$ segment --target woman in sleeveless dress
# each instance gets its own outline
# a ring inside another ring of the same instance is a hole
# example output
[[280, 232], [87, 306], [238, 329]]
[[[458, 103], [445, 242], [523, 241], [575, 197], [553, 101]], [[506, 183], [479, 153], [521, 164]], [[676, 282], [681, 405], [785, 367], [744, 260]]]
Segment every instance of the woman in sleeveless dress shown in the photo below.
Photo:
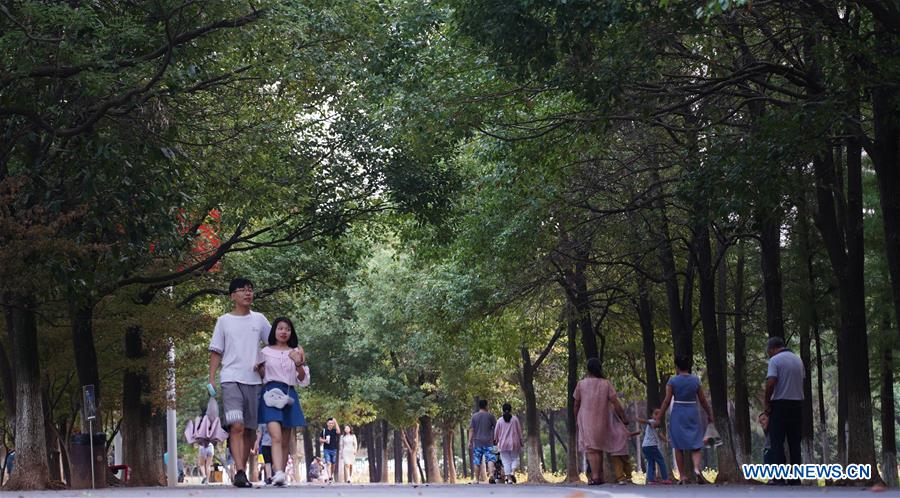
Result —
[[675, 360], [676, 370], [676, 375], [669, 379], [666, 388], [666, 396], [661, 408], [663, 414], [672, 404], [672, 409], [669, 419], [669, 437], [672, 448], [676, 450], [675, 454], [676, 464], [679, 472], [680, 484], [687, 483], [687, 474], [684, 467], [684, 452], [689, 450], [692, 454], [694, 479], [697, 484], [707, 483], [701, 472], [701, 449], [703, 445], [704, 425], [701, 421], [698, 405], [704, 409], [709, 421], [713, 420], [712, 411], [703, 391], [699, 377], [691, 375], [691, 363], [690, 359], [678, 356]]
[[341, 456], [344, 466], [344, 475], [347, 483], [351, 482], [353, 474], [353, 467], [355, 462], [358, 445], [357, 439], [350, 425], [346, 425], [344, 428], [344, 433], [341, 437], [340, 444], [341, 452]]

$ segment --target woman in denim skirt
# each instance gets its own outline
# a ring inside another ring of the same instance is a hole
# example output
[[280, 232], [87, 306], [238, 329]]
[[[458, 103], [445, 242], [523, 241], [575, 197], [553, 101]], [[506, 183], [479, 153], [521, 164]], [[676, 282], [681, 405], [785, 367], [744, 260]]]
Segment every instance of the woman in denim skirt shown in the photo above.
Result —
[[285, 470], [291, 442], [294, 436], [293, 429], [307, 425], [304, 416], [296, 390], [296, 386], [305, 387], [309, 385], [309, 369], [305, 362], [304, 350], [299, 346], [293, 323], [288, 318], [280, 317], [274, 320], [268, 339], [269, 346], [262, 349], [259, 354], [258, 369], [264, 383], [260, 399], [258, 416], [260, 423], [266, 424], [272, 440], [272, 463], [274, 474], [271, 485], [282, 486], [286, 484]]

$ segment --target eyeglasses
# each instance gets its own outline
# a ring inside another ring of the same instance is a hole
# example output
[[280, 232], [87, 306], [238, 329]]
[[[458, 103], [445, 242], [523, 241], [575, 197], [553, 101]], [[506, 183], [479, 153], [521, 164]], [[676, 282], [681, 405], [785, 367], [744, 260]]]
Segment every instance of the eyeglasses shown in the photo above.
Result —
[[254, 292], [253, 288], [251, 287], [246, 287], [238, 289], [232, 292], [240, 292], [249, 294], [253, 294]]

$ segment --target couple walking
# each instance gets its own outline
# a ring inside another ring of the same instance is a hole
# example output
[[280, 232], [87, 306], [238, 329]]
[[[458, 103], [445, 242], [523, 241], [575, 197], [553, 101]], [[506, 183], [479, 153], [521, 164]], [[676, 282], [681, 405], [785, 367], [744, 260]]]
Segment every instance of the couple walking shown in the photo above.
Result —
[[519, 464], [519, 456], [522, 446], [522, 429], [518, 418], [512, 414], [512, 406], [508, 403], [504, 403], [502, 407], [503, 413], [499, 421], [488, 410], [488, 402], [484, 398], [478, 401], [479, 410], [471, 417], [468, 448], [472, 455], [473, 471], [476, 480], [480, 480], [480, 470], [483, 460], [487, 467], [488, 483], [499, 482], [497, 455], [499, 453], [505, 483], [513, 485], [516, 481], [514, 473]]
[[323, 446], [324, 468], [328, 471], [327, 482], [334, 482], [336, 474], [335, 467], [338, 461], [338, 453], [344, 467], [344, 477], [347, 483], [351, 483], [358, 445], [357, 439], [350, 425], [344, 425], [343, 435], [339, 435], [337, 421], [331, 416], [326, 422], [326, 427], [319, 433], [319, 441]]
[[217, 395], [215, 376], [220, 367], [220, 385], [225, 422], [229, 435], [229, 445], [236, 471], [232, 484], [238, 487], [253, 487], [246, 474], [246, 465], [255, 441], [258, 423], [265, 424], [272, 440], [273, 485], [282, 486], [287, 482], [285, 471], [294, 429], [307, 425], [295, 387], [309, 386], [310, 375], [303, 349], [300, 344], [293, 324], [289, 318], [279, 317], [271, 325], [263, 314], [251, 310], [254, 294], [253, 283], [244, 278], [235, 278], [230, 283], [228, 292], [233, 305], [232, 311], [218, 317], [209, 347], [210, 352], [208, 389], [211, 396]]

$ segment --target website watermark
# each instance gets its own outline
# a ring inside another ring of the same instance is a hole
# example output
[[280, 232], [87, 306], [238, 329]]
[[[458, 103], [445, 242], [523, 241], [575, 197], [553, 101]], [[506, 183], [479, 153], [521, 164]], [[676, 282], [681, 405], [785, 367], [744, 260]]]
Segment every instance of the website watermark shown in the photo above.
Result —
[[742, 471], [745, 479], [765, 481], [772, 480], [867, 480], [871, 479], [872, 472], [870, 464], [849, 464], [845, 466], [840, 464], [742, 464]]

